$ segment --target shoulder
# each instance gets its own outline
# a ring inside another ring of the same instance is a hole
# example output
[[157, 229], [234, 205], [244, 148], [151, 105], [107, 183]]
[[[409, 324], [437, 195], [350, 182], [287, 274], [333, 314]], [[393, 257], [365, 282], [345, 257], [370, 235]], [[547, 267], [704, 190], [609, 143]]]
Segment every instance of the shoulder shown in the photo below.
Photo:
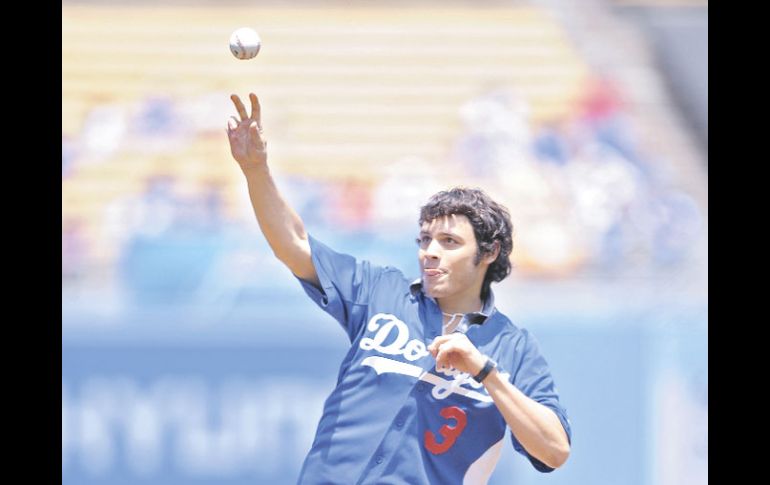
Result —
[[497, 338], [501, 349], [504, 349], [501, 356], [508, 362], [514, 372], [522, 365], [527, 358], [539, 354], [539, 345], [533, 334], [528, 329], [516, 324], [507, 316], [499, 312], [495, 316], [497, 322], [498, 330]]
[[498, 331], [498, 338], [508, 343], [508, 344], [521, 345], [527, 341], [530, 335], [529, 331], [522, 327], [517, 325], [506, 315], [498, 310], [496, 310], [492, 318], [497, 319]]
[[406, 277], [402, 271], [397, 268], [390, 266], [379, 267], [378, 281], [377, 283], [378, 289], [396, 293], [408, 295], [410, 290], [411, 281]]

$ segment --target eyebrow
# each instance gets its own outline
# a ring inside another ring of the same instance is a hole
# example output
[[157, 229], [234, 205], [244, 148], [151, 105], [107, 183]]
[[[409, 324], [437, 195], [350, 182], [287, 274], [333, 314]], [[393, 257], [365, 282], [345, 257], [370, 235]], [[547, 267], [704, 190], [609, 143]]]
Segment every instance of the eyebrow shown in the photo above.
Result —
[[[448, 236], [454, 238], [454, 239], [463, 240], [463, 238], [456, 234], [449, 232], [443, 231], [436, 233], [436, 236]], [[421, 235], [426, 235], [431, 236], [433, 235], [429, 232], [424, 230], [422, 230], [418, 233]]]

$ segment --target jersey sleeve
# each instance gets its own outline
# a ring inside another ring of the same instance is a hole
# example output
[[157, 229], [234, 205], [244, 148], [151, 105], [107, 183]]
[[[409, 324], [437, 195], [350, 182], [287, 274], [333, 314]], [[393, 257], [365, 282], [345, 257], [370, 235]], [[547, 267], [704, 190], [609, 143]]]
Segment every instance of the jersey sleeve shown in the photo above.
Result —
[[[570, 445], [572, 436], [571, 427], [566, 410], [560, 403], [557, 389], [550, 371], [548, 364], [542, 355], [538, 344], [534, 337], [525, 329], [521, 329], [524, 335], [516, 349], [514, 366], [515, 370], [510, 380], [512, 384], [530, 398], [552, 410], [560, 421], [565, 431]], [[555, 470], [528, 453], [511, 431], [511, 438], [514, 449], [526, 457], [538, 471], [545, 473]]]
[[334, 251], [309, 235], [312, 262], [321, 285], [321, 289], [309, 282], [297, 277], [307, 295], [322, 309], [340, 323], [352, 342], [364, 323], [373, 290], [384, 269], [364, 260], [360, 261], [352, 256]]

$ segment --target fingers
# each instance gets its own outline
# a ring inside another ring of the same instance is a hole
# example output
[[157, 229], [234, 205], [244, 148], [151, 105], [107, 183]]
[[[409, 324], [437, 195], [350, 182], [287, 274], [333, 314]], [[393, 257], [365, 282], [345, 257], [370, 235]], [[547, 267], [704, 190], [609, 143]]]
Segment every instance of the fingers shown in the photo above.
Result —
[[447, 353], [445, 349], [441, 349], [441, 350], [436, 351], [436, 355], [434, 356], [436, 361], [436, 369], [444, 368], [445, 367], [449, 367], [445, 364], [446, 356]]
[[257, 97], [254, 93], [250, 93], [250, 97], [252, 108], [251, 118], [257, 122], [259, 130], [262, 131], [261, 118], [261, 107], [259, 101]]
[[250, 137], [252, 140], [256, 140], [261, 141], [261, 131], [258, 126], [256, 121], [252, 121], [249, 125], [249, 131]]
[[437, 337], [428, 347], [428, 349], [436, 360], [437, 364], [443, 364], [447, 362], [447, 356], [456, 349], [453, 342], [450, 342], [449, 335]]
[[233, 116], [232, 116], [227, 120], [227, 125], [228, 131], [231, 131], [237, 128], [238, 124], [238, 120]]
[[249, 126], [249, 136], [259, 150], [265, 151], [267, 146], [267, 141], [263, 139], [261, 129], [257, 125], [256, 121], [252, 121]]
[[453, 337], [453, 333], [449, 335], [444, 335], [436, 337], [432, 342], [427, 348], [430, 351], [434, 358], [436, 357], [436, 354], [442, 345]]
[[443, 346], [437, 353], [436, 358], [436, 369], [448, 369], [456, 366], [455, 365], [454, 352], [455, 350], [451, 344]]
[[466, 335], [459, 333], [446, 334], [435, 338], [427, 348], [436, 361], [436, 369], [454, 368], [463, 372], [468, 372], [468, 366], [472, 355], [477, 351], [474, 345], [468, 340]]
[[234, 104], [237, 111], [242, 120], [244, 120], [248, 119], [248, 118], [245, 107], [244, 106], [240, 99], [237, 95], [233, 94], [232, 96], [231, 94], [231, 99]]

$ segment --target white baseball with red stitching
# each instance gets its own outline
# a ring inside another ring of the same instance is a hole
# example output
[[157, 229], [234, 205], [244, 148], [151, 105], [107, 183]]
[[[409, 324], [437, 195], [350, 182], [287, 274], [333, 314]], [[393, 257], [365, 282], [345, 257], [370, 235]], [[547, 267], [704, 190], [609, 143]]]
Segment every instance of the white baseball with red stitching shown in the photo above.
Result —
[[230, 38], [230, 49], [233, 55], [237, 58], [243, 60], [254, 58], [259, 52], [261, 45], [261, 41], [257, 32], [250, 28], [244, 27], [238, 29], [233, 32]]

